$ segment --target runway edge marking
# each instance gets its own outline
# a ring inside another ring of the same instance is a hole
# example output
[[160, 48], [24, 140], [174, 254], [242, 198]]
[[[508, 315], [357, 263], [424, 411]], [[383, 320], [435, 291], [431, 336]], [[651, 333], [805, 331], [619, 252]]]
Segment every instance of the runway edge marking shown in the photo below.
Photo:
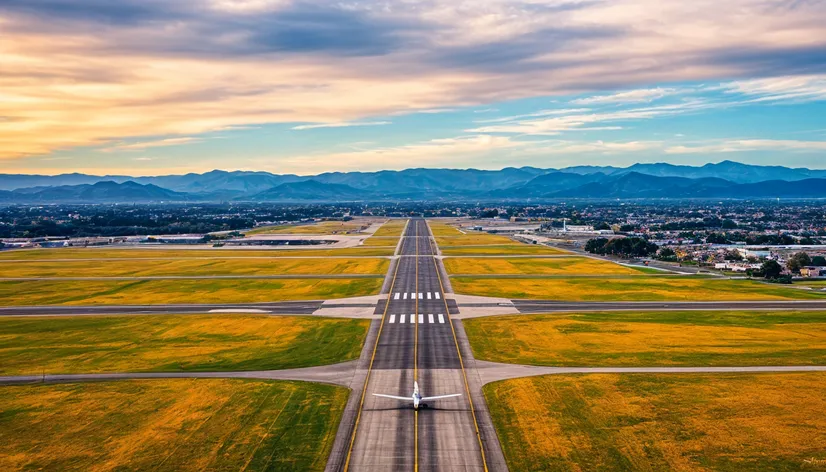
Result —
[[[384, 323], [390, 304], [390, 297], [389, 294], [382, 317], [381, 322], [371, 356], [370, 362], [362, 391], [357, 414], [343, 470], [344, 472], [348, 472], [350, 464], [353, 448], [359, 425], [366, 393], [372, 371], [375, 357], [383, 329]], [[392, 293], [394, 289], [400, 264], [399, 262], [394, 269], [393, 278], [389, 292]], [[402, 234], [400, 245], [404, 239], [410, 220], [408, 220]]]
[[[481, 435], [469, 385], [463, 359], [454, 327], [450, 318], [449, 309], [446, 298], [442, 298], [446, 309], [445, 315], [450, 326], [454, 341], [456, 347], [466, 391], [471, 410], [473, 420], [477, 439], [483, 464], [483, 468], [485, 472], [489, 471]], [[434, 252], [433, 261], [437, 275], [441, 292], [445, 292], [441, 277], [436, 257]], [[425, 222], [429, 233], [431, 233], [429, 223]], [[436, 245], [434, 236], [432, 244]]]

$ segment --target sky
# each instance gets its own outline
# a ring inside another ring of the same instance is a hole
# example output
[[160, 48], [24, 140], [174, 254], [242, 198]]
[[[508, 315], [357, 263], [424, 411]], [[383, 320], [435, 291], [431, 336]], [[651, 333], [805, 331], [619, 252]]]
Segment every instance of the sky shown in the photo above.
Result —
[[0, 173], [66, 173], [157, 175], [225, 169], [305, 174], [424, 167], [496, 169], [511, 166], [558, 168], [575, 165], [630, 165], [641, 161], [695, 165], [725, 161], [826, 169], [826, 0], [381, 0], [305, 1], [281, 0], [1, 0], [0, 5]]

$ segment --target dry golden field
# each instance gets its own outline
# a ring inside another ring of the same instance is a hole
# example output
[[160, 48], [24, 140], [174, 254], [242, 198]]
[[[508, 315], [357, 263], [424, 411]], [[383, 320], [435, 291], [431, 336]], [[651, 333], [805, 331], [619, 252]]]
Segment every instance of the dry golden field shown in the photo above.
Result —
[[178, 379], [0, 387], [0, 470], [8, 472], [30, 470], [73, 470], [95, 472], [130, 470], [163, 471], [241, 470], [252, 471], [323, 471], [349, 394], [347, 389], [322, 384], [239, 380], [190, 380]]
[[333, 274], [366, 275], [370, 274], [383, 275], [389, 266], [389, 260], [376, 258], [326, 258], [310, 259], [290, 258], [270, 259], [199, 259], [182, 260], [58, 261], [24, 261], [0, 264], [0, 277], [108, 277], [123, 276], [134, 277], [163, 276], [280, 275], [326, 275]]
[[292, 316], [238, 315], [97, 316], [81, 317], [0, 317], [0, 375], [18, 375], [75, 373], [270, 370], [331, 364], [358, 358], [370, 320], [338, 319]]
[[449, 274], [487, 275], [491, 274], [536, 275], [643, 275], [643, 273], [635, 269], [610, 262], [583, 257], [533, 259], [529, 258], [447, 258], [444, 262], [445, 267]]
[[324, 221], [310, 224], [292, 225], [270, 226], [259, 227], [245, 233], [247, 236], [256, 235], [285, 234], [315, 235], [354, 234], [360, 233], [365, 229], [370, 226], [370, 222], [353, 220], [348, 222], [338, 221]]
[[490, 256], [543, 255], [573, 255], [573, 254], [558, 248], [541, 245], [532, 245], [513, 242], [512, 244], [506, 245], [472, 246], [440, 247], [442, 255], [449, 256]]
[[280, 279], [276, 280], [252, 279], [170, 280], [109, 281], [105, 280], [79, 281], [74, 280], [58, 281], [0, 281], [0, 305], [125, 305], [198, 303], [203, 304], [250, 303], [295, 300], [313, 300], [343, 298], [379, 294], [384, 278], [377, 276], [373, 278], [345, 279]]
[[463, 235], [449, 236], [435, 236], [437, 244], [441, 247], [483, 245], [513, 245], [519, 243], [509, 237], [485, 233], [474, 232]]
[[364, 240], [362, 243], [362, 246], [367, 247], [391, 247], [394, 249], [399, 244], [400, 237], [373, 236]]
[[434, 237], [447, 236], [461, 236], [463, 233], [458, 230], [456, 226], [438, 222], [428, 221], [428, 224], [430, 228], [432, 233]]
[[516, 279], [457, 277], [451, 279], [452, 289], [461, 294], [521, 299], [545, 299], [567, 301], [722, 301], [826, 299], [826, 293], [803, 290], [777, 285], [764, 284], [754, 281], [701, 278], [686, 276], [660, 276], [656, 277], [600, 278], [524, 278]]
[[407, 224], [407, 220], [390, 220], [381, 226], [372, 236], [379, 237], [389, 237], [387, 236], [401, 237], [403, 231]]
[[[157, 247], [103, 247], [17, 250], [0, 252], [0, 261], [6, 260], [95, 259], [228, 259], [255, 258], [305, 257], [354, 256], [393, 256], [393, 250], [378, 248], [313, 249], [308, 245], [306, 249], [293, 246], [291, 250], [284, 247], [269, 249], [228, 248], [194, 249], [172, 249]], [[4, 270], [4, 266], [0, 265], [0, 270]]]
[[486, 385], [484, 391], [510, 470], [516, 472], [543, 471], [719, 471], [723, 472], [817, 470], [806, 462], [812, 459], [826, 463], [826, 398], [823, 394], [826, 373], [785, 373], [781, 374], [694, 374], [547, 376], [511, 380]]
[[463, 323], [476, 358], [496, 362], [556, 366], [597, 367], [636, 366], [703, 366], [826, 365], [826, 312], [693, 312], [594, 313], [510, 316], [470, 319]]

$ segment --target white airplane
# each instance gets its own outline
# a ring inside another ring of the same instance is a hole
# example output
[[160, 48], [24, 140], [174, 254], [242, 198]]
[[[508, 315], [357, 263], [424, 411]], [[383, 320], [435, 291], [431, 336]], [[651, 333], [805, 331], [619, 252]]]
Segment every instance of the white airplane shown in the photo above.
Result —
[[419, 392], [418, 382], [414, 382], [414, 391], [411, 397], [407, 397], [379, 394], [373, 394], [374, 396], [404, 401], [412, 401], [415, 411], [421, 406], [424, 408], [428, 408], [428, 404], [423, 402], [447, 398], [463, 396], [460, 394], [454, 394], [426, 397], [422, 397]]

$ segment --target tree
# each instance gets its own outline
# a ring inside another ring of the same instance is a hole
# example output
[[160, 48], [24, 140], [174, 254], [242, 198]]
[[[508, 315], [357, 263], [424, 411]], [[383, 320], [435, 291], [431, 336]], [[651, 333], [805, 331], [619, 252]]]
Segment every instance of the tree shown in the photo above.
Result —
[[596, 225], [595, 225], [594, 229], [598, 231], [603, 230], [609, 230], [611, 229], [610, 225], [606, 222], [602, 222]]
[[677, 259], [676, 253], [673, 249], [666, 247], [660, 249], [657, 256], [659, 260], [668, 261], [676, 261]]
[[728, 261], [742, 261], [743, 257], [739, 251], [734, 250], [730, 250], [725, 252], [724, 259]]
[[780, 277], [783, 271], [783, 267], [775, 260], [767, 260], [762, 264], [761, 271], [766, 279], [772, 280], [777, 279]]
[[731, 244], [731, 241], [722, 234], [716, 233], [709, 233], [705, 241], [710, 244]]
[[815, 266], [822, 267], [826, 266], [826, 257], [822, 256], [813, 256], [811, 260], [811, 265]]
[[802, 268], [806, 266], [812, 265], [812, 261], [810, 257], [807, 253], [803, 252], [799, 252], [790, 257], [787, 263], [787, 268], [793, 273], [799, 273]]

